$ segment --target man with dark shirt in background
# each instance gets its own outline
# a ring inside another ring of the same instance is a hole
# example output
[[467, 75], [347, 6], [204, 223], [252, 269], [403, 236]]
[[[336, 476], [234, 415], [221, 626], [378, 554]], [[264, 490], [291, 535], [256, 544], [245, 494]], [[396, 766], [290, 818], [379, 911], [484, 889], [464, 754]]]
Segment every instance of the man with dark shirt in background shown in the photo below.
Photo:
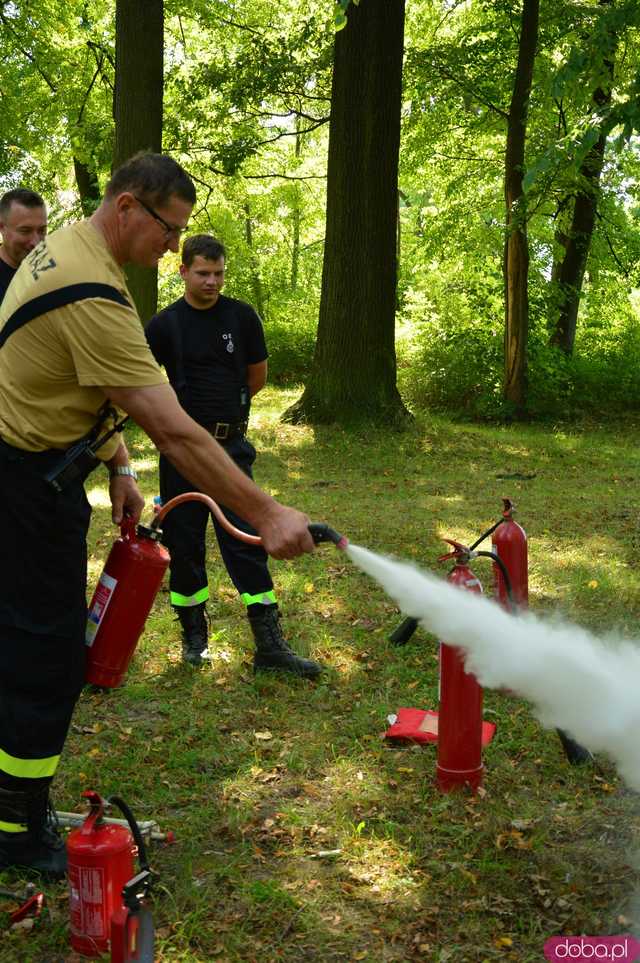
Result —
[[9, 285], [20, 264], [45, 236], [47, 231], [47, 214], [44, 199], [34, 191], [18, 188], [5, 193], [0, 200], [0, 232], [3, 242], [0, 248], [0, 302], [2, 301]]
[[[164, 368], [183, 408], [196, 421], [208, 430], [249, 478], [257, 452], [246, 436], [251, 398], [264, 387], [267, 377], [267, 352], [261, 320], [250, 305], [221, 294], [225, 269], [225, 247], [210, 235], [194, 235], [183, 246], [180, 273], [185, 285], [184, 296], [154, 317], [147, 326], [146, 333], [153, 355]], [[245, 606], [255, 641], [254, 669], [259, 670], [280, 670], [313, 679], [321, 672], [321, 665], [292, 652], [282, 634], [276, 597], [263, 548], [242, 542], [227, 533], [213, 517], [213, 522], [224, 564]], [[207, 655], [207, 625], [204, 608], [209, 595], [206, 567], [206, 532], [210, 509], [200, 502], [191, 501], [174, 508], [163, 520], [164, 541], [171, 554], [170, 597], [182, 627], [184, 661], [197, 667]], [[164, 456], [160, 454], [160, 494], [164, 503], [178, 494], [197, 490], [197, 486], [182, 476]], [[222, 506], [229, 520], [237, 527], [253, 534], [248, 524]]]

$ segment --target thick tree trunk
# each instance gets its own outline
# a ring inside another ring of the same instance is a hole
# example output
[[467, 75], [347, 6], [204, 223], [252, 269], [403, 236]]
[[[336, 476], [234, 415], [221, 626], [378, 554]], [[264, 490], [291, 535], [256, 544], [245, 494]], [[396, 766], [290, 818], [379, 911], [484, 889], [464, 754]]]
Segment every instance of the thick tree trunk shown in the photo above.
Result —
[[[163, 98], [163, 45], [164, 41], [163, 0], [116, 0], [116, 78], [114, 99], [115, 141], [113, 164], [114, 168], [138, 152], [145, 150], [160, 152], [162, 148]], [[157, 310], [157, 270], [131, 266], [126, 269], [129, 285], [141, 318], [145, 323]]]
[[99, 205], [101, 200], [101, 194], [98, 176], [96, 170], [90, 167], [74, 155], [73, 160], [75, 177], [83, 213], [84, 217], [90, 217], [95, 211]]
[[336, 35], [329, 141], [326, 232], [318, 333], [312, 370], [302, 398], [284, 416], [291, 421], [325, 422], [369, 420], [378, 423], [391, 423], [407, 415], [396, 386], [395, 328], [397, 187], [404, 21], [404, 0], [370, 0], [349, 7], [347, 27]]
[[538, 33], [539, 0], [523, 0], [519, 51], [508, 121], [505, 167], [506, 234], [504, 252], [505, 314], [505, 358], [504, 397], [514, 405], [517, 414], [523, 414], [526, 405], [527, 383], [528, 287], [529, 257], [526, 218], [526, 206], [523, 183], [528, 102], [531, 87]]
[[[553, 265], [552, 282], [555, 286], [552, 301], [556, 316], [552, 318], [553, 327], [550, 343], [559, 347], [569, 356], [573, 353], [575, 342], [579, 304], [589, 251], [595, 226], [606, 143], [606, 133], [601, 133], [599, 139], [586, 156], [579, 170], [580, 190], [576, 193], [571, 224], [566, 235], [559, 238], [563, 249], [561, 260]], [[596, 89], [593, 96], [594, 103], [600, 108], [607, 106], [611, 100], [611, 87]], [[605, 60], [605, 65], [612, 79], [614, 67], [613, 59]], [[605, 6], [610, 4], [613, 0], [600, 0], [600, 5]]]

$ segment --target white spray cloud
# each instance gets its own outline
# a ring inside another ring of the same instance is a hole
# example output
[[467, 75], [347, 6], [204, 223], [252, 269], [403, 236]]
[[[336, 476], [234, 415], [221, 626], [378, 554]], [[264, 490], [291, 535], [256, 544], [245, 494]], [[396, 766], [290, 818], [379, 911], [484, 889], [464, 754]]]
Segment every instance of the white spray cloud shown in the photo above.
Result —
[[466, 650], [466, 666], [485, 687], [508, 687], [533, 702], [540, 720], [545, 726], [562, 728], [591, 750], [605, 752], [613, 759], [626, 783], [640, 791], [640, 642], [604, 641], [577, 626], [544, 622], [529, 613], [513, 617], [487, 598], [459, 589], [413, 565], [375, 554], [354, 544], [346, 549], [353, 562], [379, 582], [404, 613], [419, 620], [425, 628], [443, 640]]

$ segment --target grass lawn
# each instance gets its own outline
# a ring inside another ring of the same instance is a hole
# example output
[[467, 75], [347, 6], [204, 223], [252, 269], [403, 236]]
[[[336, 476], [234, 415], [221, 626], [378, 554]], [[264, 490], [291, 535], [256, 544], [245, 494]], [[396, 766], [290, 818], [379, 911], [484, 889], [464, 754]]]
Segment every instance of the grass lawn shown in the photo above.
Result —
[[[165, 592], [160, 593], [124, 688], [107, 694], [82, 694], [54, 788], [57, 809], [82, 809], [80, 794], [86, 787], [125, 798], [140, 819], [154, 818], [177, 837], [175, 845], [150, 844], [151, 863], [159, 874], [153, 900], [158, 962], [251, 961], [542, 961], [544, 940], [555, 934], [614, 934], [632, 931], [640, 806], [605, 758], [581, 769], [568, 766], [555, 733], [542, 729], [524, 701], [486, 691], [485, 718], [497, 722], [497, 737], [485, 753], [486, 775], [480, 795], [442, 795], [434, 788], [435, 748], [390, 746], [381, 739], [387, 715], [403, 705], [437, 709], [437, 646], [421, 631], [401, 650], [386, 641], [400, 618], [393, 604], [333, 546], [323, 545], [313, 556], [272, 566], [288, 636], [298, 651], [319, 657], [328, 667], [321, 683], [252, 675], [249, 625], [212, 542], [209, 559], [213, 662], [200, 671], [181, 665], [179, 636]], [[404, 434], [281, 425], [277, 418], [296, 393], [267, 389], [254, 408], [252, 436], [259, 450], [256, 479], [275, 496], [341, 531], [358, 544], [436, 568], [444, 535], [469, 543], [498, 518], [503, 495], [512, 497], [529, 538], [531, 608], [538, 613], [558, 613], [594, 630], [637, 636], [639, 549], [637, 522], [640, 432], [631, 426], [485, 427], [426, 417]], [[49, 913], [35, 929], [1, 934], [1, 963], [75, 962], [68, 945], [66, 886], [45, 885]], [[103, 471], [88, 484], [95, 509], [91, 535], [91, 589], [114, 537]], [[133, 434], [128, 440], [148, 503], [157, 491], [155, 454], [145, 435]], [[491, 582], [490, 563], [479, 560], [474, 568], [487, 587]], [[18, 887], [21, 877], [5, 872], [0, 885]]]

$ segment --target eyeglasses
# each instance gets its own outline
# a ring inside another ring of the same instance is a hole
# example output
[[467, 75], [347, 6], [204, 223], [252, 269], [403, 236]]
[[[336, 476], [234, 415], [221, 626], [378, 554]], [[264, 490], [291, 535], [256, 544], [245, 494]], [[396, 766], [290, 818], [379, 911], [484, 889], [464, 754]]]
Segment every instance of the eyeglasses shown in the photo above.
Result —
[[174, 237], [175, 239], [179, 239], [186, 229], [185, 227], [172, 226], [166, 221], [155, 211], [141, 199], [135, 195], [133, 195], [135, 199], [149, 215], [153, 217], [162, 227], [165, 233], [166, 238]]

